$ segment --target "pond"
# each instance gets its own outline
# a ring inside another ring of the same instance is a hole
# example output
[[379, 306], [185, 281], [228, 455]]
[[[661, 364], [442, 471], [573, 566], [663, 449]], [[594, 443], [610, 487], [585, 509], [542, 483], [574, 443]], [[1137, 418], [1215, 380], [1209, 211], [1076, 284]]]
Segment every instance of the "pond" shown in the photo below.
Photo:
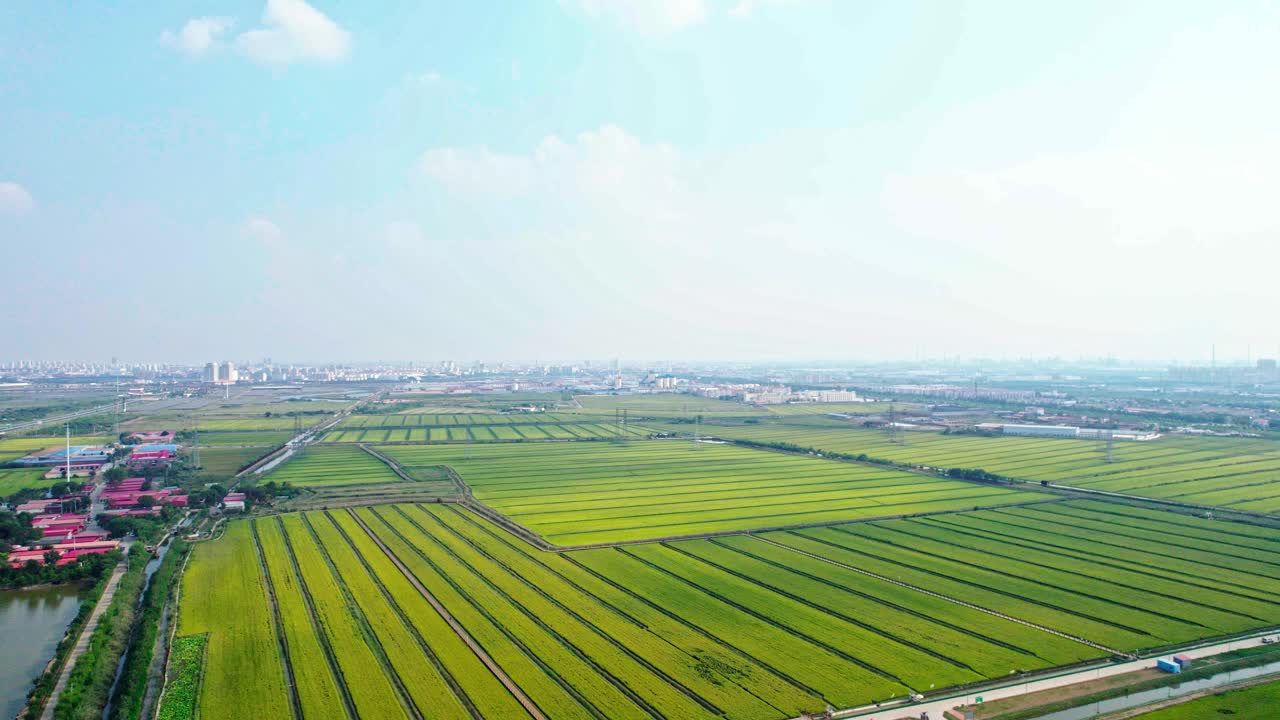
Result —
[[0, 637], [4, 638], [5, 651], [0, 653], [0, 717], [13, 718], [24, 705], [33, 681], [51, 658], [68, 625], [76, 617], [85, 588], [77, 584], [64, 585], [18, 590], [0, 591]]

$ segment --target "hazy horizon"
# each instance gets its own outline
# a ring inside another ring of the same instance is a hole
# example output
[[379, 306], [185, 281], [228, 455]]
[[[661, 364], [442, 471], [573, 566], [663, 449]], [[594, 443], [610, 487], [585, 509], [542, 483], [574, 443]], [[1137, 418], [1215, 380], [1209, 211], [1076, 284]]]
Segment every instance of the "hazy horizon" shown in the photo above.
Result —
[[12, 360], [103, 359], [144, 362], [301, 357], [471, 358], [704, 357], [743, 361], [1079, 356], [1207, 364], [1214, 343], [1219, 364], [1276, 356], [1280, 222], [1272, 197], [1280, 182], [1280, 99], [1265, 89], [1280, 81], [1280, 10], [1272, 3], [850, 3], [796, 0], [555, 0], [518, 4], [217, 0], [158, 4], [9, 4], [0, 11], [0, 254], [8, 271], [0, 293], [2, 354]]

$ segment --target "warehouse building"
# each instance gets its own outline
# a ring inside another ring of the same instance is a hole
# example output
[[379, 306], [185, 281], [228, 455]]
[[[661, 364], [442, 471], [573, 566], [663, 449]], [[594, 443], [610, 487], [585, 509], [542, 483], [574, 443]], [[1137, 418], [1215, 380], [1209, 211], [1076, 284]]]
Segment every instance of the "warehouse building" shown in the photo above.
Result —
[[1002, 433], [1006, 435], [1017, 436], [1039, 437], [1072, 438], [1079, 437], [1080, 428], [1073, 426], [1047, 425], [1020, 425], [1006, 424], [1001, 426]]

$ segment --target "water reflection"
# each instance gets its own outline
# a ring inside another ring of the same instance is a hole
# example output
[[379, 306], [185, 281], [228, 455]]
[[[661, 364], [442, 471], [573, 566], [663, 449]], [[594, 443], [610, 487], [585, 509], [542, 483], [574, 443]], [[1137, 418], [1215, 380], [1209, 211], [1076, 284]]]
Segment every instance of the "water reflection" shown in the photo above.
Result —
[[84, 589], [78, 585], [58, 586], [0, 592], [0, 633], [5, 649], [0, 655], [0, 717], [13, 717], [23, 706], [34, 679], [51, 657], [68, 624], [77, 614]]

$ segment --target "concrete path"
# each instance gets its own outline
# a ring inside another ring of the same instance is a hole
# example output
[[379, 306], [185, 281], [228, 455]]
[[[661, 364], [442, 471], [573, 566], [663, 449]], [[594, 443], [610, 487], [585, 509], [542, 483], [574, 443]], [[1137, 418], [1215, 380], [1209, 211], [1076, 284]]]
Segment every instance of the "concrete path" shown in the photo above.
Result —
[[[120, 581], [128, 566], [128, 562], [125, 558], [113, 571], [101, 596], [81, 631], [80, 637], [68, 656], [61, 673], [45, 705], [40, 720], [52, 720], [55, 708], [66, 685], [79, 657], [88, 649], [89, 643], [102, 615], [110, 604]], [[129, 550], [125, 547], [126, 558]]]
[[[957, 706], [974, 704], [979, 696], [986, 702], [1007, 698], [1155, 667], [1156, 656], [1130, 662], [1100, 664], [1090, 668], [1037, 679], [1011, 683], [1004, 686], [936, 699], [930, 698], [918, 703], [887, 704], [880, 708], [869, 707], [857, 708], [836, 712], [833, 718], [856, 718], [860, 720], [896, 720], [904, 718], [920, 718], [924, 712], [932, 720], [941, 720], [944, 712]], [[1194, 659], [1211, 656], [1258, 645], [1262, 636], [1275, 636], [1277, 630], [1273, 630], [1226, 642], [1187, 648], [1164, 654], [1160, 657], [1168, 658], [1175, 654], [1182, 654]]]

